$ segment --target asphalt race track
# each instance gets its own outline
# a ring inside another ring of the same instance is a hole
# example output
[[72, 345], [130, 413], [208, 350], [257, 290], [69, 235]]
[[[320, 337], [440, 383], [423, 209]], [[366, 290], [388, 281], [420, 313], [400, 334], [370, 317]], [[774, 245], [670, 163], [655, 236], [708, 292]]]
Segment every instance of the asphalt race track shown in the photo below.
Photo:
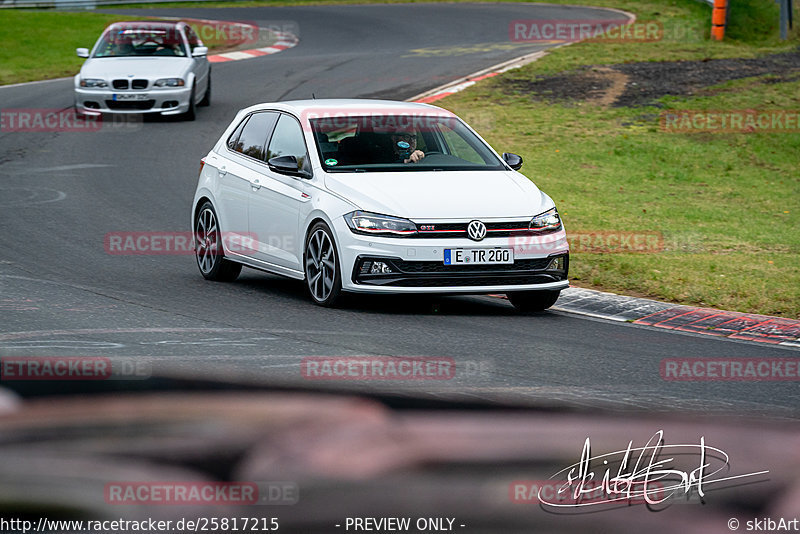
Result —
[[[238, 110], [257, 102], [310, 97], [373, 97], [403, 99], [493, 65], [545, 47], [510, 43], [507, 27], [512, 20], [538, 18], [619, 18], [619, 14], [595, 9], [524, 5], [411, 5], [159, 10], [157, 15], [254, 21], [263, 26], [289, 20], [299, 27], [299, 45], [281, 53], [249, 60], [214, 64], [212, 107], [199, 109], [197, 121], [153, 120], [104, 128], [101, 132], [0, 133], [0, 355], [53, 355], [126, 357], [152, 364], [154, 369], [215, 378], [232, 376], [257, 382], [331, 387], [302, 379], [298, 366], [303, 356], [372, 355], [453, 357], [460, 372], [454, 380], [431, 382], [343, 384], [432, 398], [487, 399], [670, 412], [677, 410], [764, 414], [795, 419], [800, 418], [800, 396], [794, 382], [668, 382], [659, 375], [661, 361], [666, 358], [741, 357], [797, 357], [796, 349], [698, 336], [554, 312], [519, 317], [507, 301], [490, 297], [404, 298], [355, 297], [346, 309], [330, 310], [314, 306], [299, 283], [247, 269], [232, 285], [204, 282], [191, 255], [110, 255], [104, 249], [104, 235], [116, 231], [187, 231], [199, 162]], [[0, 89], [2, 108], [70, 108], [72, 80], [60, 80]], [[143, 9], [117, 12], [150, 14]]]

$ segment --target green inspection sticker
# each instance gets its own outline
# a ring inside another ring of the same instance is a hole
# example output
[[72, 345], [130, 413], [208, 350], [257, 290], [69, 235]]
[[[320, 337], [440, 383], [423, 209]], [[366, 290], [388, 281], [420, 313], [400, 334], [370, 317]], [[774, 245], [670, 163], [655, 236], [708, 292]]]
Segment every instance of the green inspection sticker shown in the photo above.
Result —
[[328, 159], [326, 159], [324, 163], [325, 163], [326, 166], [335, 166], [339, 163], [338, 162], [336, 159], [330, 158]]

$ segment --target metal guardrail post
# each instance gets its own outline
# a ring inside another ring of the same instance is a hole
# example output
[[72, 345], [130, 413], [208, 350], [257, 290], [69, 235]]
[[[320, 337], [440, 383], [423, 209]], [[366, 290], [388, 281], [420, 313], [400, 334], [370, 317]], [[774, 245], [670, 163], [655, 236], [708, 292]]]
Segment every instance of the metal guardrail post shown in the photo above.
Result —
[[792, 0], [775, 0], [780, 6], [780, 38], [785, 41], [788, 37], [788, 30], [793, 26], [793, 11]]

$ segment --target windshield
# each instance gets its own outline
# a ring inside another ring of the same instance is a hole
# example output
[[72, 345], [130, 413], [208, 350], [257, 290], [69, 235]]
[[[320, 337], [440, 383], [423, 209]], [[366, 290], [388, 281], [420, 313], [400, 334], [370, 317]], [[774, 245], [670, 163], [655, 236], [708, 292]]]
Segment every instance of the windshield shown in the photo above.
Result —
[[488, 146], [454, 116], [371, 115], [370, 116], [328, 117], [310, 120], [317, 150], [325, 170], [331, 172], [425, 171], [436, 170], [504, 170], [504, 166]]
[[96, 49], [93, 57], [97, 58], [110, 57], [130, 57], [153, 56], [186, 57], [186, 54], [180, 32], [175, 28], [164, 28], [160, 29], [146, 28], [129, 28], [125, 29], [108, 31], [102, 38]]

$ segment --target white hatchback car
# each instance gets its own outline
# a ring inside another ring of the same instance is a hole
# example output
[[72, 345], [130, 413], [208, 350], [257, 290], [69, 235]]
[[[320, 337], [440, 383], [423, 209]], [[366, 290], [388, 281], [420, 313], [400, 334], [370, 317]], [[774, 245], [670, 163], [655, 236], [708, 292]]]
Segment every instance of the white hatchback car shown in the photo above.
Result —
[[203, 161], [192, 207], [192, 225], [196, 238], [196, 258], [202, 275], [209, 280], [234, 280], [243, 265], [305, 281], [315, 303], [332, 306], [343, 292], [380, 293], [507, 293], [511, 302], [521, 310], [542, 310], [551, 306], [568, 283], [568, 246], [565, 231], [553, 201], [518, 170], [523, 160], [515, 154], [497, 155], [482, 138], [452, 113], [427, 104], [369, 100], [313, 100], [261, 104], [241, 110]]
[[87, 58], [74, 81], [75, 105], [77, 113], [85, 115], [128, 113], [174, 115], [182, 114], [189, 120], [195, 119], [195, 106], [209, 105], [211, 93], [210, 67], [207, 57], [208, 50], [190, 26], [183, 22], [116, 22], [107, 28], [92, 49], [77, 48], [77, 56]]

